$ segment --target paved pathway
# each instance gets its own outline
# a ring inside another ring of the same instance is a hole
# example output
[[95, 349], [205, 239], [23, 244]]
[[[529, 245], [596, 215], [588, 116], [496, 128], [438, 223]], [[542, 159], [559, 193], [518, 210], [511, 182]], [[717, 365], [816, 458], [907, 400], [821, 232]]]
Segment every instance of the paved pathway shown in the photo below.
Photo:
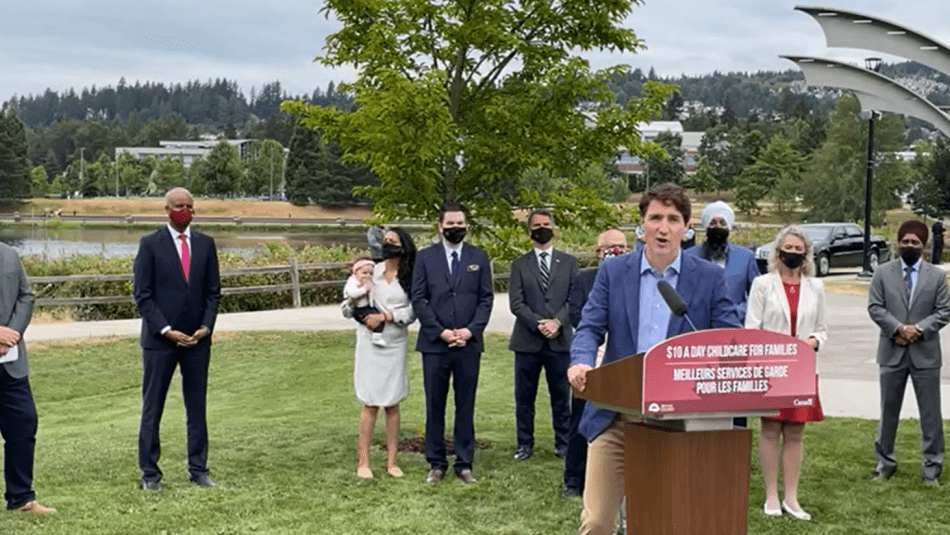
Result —
[[[868, 316], [866, 306], [866, 297], [834, 293], [827, 293], [829, 341], [819, 354], [820, 395], [825, 413], [829, 415], [875, 419], [879, 416], [878, 369], [875, 360], [878, 330]], [[338, 305], [279, 310], [220, 314], [215, 331], [297, 331], [345, 330], [353, 328], [352, 321], [342, 318]], [[25, 335], [28, 342], [64, 339], [74, 339], [116, 336], [137, 336], [140, 328], [140, 319], [54, 324], [32, 324]], [[497, 294], [487, 331], [508, 335], [511, 331], [514, 319], [509, 310], [507, 294]], [[950, 366], [944, 366], [942, 374], [942, 399], [944, 414], [950, 416]], [[918, 414], [912, 388], [908, 387], [902, 414], [906, 418], [916, 418]], [[950, 329], [941, 331], [943, 350], [950, 348]], [[840, 275], [832, 278], [845, 277], [853, 279], [853, 275]]]

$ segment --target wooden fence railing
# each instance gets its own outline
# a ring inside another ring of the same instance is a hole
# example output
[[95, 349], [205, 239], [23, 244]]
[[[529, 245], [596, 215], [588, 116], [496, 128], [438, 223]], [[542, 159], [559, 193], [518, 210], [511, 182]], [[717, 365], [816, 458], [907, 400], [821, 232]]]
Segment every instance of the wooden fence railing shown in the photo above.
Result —
[[[295, 308], [301, 307], [301, 290], [322, 287], [342, 287], [346, 280], [331, 280], [300, 282], [300, 271], [321, 271], [346, 268], [350, 265], [346, 263], [322, 263], [298, 264], [294, 257], [288, 265], [283, 265], [222, 270], [220, 274], [221, 278], [244, 275], [286, 273], [290, 274], [290, 283], [237, 287], [222, 287], [221, 292], [222, 296], [229, 295], [292, 291], [292, 303]], [[114, 296], [103, 296], [60, 298], [36, 298], [34, 306], [54, 306], [129, 303], [134, 302], [132, 295], [118, 295]], [[35, 285], [69, 282], [131, 282], [134, 274], [111, 274], [109, 275], [83, 275], [30, 277], [31, 282]], [[504, 280], [509, 278], [508, 273], [494, 275], [494, 280]]]

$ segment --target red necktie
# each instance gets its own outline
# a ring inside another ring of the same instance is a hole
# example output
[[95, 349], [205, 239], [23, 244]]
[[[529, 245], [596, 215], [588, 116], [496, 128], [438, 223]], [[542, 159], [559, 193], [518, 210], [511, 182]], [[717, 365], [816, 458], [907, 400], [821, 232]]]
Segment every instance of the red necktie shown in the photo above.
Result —
[[179, 237], [181, 241], [181, 263], [184, 275], [186, 281], [188, 280], [190, 264], [190, 254], [186, 235], [182, 233]]

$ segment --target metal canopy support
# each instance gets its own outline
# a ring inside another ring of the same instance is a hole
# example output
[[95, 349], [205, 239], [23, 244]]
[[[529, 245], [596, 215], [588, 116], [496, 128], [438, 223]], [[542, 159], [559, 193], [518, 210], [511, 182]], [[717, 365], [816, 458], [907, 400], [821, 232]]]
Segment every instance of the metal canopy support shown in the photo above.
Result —
[[802, 6], [795, 6], [795, 10], [801, 11], [813, 17], [820, 25], [825, 35], [827, 46], [871, 50], [905, 58], [931, 67], [946, 74], [950, 74], [950, 48], [936, 40], [900, 24], [864, 14], [835, 8]]
[[876, 72], [843, 62], [835, 60], [805, 56], [783, 56], [782, 57], [796, 63], [803, 72], [808, 85], [841, 88], [853, 91], [861, 104], [862, 109], [871, 110], [886, 111], [915, 117], [930, 123], [950, 138], [950, 116], [921, 96], [891, 79]]

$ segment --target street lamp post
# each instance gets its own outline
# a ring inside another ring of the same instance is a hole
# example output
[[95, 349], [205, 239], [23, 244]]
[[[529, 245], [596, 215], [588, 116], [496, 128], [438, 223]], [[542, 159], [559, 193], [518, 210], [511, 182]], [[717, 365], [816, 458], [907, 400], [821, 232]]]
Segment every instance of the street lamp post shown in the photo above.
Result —
[[[869, 279], [872, 275], [872, 268], [870, 264], [871, 213], [873, 172], [874, 168], [874, 122], [876, 113], [873, 109], [862, 113], [862, 117], [866, 116], [868, 120], [868, 128], [866, 174], [865, 209], [863, 256], [863, 268], [858, 277]], [[870, 57], [865, 59], [865, 65], [868, 70], [879, 72], [882, 60], [878, 57]]]
[[81, 191], [84, 181], [84, 147], [80, 147], [80, 174], [79, 187]]

